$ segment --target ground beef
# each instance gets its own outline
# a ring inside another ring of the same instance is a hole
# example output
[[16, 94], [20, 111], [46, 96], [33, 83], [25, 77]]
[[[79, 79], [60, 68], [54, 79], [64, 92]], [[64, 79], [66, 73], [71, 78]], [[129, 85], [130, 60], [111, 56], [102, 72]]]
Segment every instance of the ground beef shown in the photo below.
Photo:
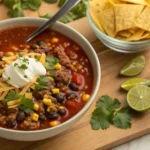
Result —
[[54, 56], [55, 54], [57, 58], [58, 57], [60, 61], [61, 64], [69, 68], [71, 64], [71, 61], [64, 51], [64, 48], [61, 46], [57, 47], [56, 47], [53, 52], [54, 54]]
[[47, 85], [48, 86], [48, 90], [51, 91], [55, 86], [56, 85], [54, 79], [52, 78], [50, 78], [50, 80]]
[[6, 124], [6, 116], [0, 113], [0, 125], [2, 126]]
[[68, 70], [57, 70], [55, 74], [55, 77], [54, 78], [56, 82], [56, 87], [61, 88], [63, 88], [67, 86], [67, 84], [68, 86], [71, 80], [71, 76]]
[[8, 109], [7, 105], [1, 102], [0, 103], [0, 113], [3, 115], [7, 115], [8, 113]]
[[24, 122], [20, 124], [19, 123], [19, 128], [23, 130], [35, 130], [39, 128], [40, 126], [40, 122], [38, 121], [34, 121], [31, 119], [32, 115], [31, 113], [26, 119], [25, 121], [24, 119]]
[[51, 50], [52, 49], [47, 47], [45, 48], [38, 48], [34, 50], [34, 52], [42, 54], [43, 53], [48, 54]]
[[42, 100], [45, 94], [46, 95], [50, 95], [50, 91], [48, 90], [43, 90], [39, 91], [35, 91], [33, 94], [33, 95], [36, 99], [37, 100]]

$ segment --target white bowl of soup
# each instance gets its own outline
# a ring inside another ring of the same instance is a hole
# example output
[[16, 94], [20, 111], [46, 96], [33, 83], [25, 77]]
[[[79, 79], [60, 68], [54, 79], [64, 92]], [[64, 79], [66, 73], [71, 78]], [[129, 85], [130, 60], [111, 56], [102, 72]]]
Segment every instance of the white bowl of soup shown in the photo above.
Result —
[[32, 18], [17, 18], [15, 19], [9, 19], [0, 22], [0, 98], [0, 137], [13, 140], [24, 141], [35, 141], [45, 139], [56, 135], [66, 130], [82, 117], [89, 108], [97, 94], [100, 83], [101, 74], [99, 60], [94, 50], [88, 41], [78, 32], [64, 24], [58, 22], [53, 25], [30, 42], [26, 43], [24, 42], [27, 37], [40, 26], [44, 24], [48, 19]]

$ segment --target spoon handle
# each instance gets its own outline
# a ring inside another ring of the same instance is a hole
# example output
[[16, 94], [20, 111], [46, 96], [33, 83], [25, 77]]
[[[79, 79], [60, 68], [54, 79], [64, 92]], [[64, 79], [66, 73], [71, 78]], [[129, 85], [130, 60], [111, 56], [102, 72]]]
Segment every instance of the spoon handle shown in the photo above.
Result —
[[65, 14], [72, 8], [82, 0], [67, 0], [66, 2], [58, 12], [51, 18], [43, 25], [37, 29], [34, 33], [27, 38], [25, 42], [29, 42], [31, 40], [47, 28], [54, 23], [62, 16]]

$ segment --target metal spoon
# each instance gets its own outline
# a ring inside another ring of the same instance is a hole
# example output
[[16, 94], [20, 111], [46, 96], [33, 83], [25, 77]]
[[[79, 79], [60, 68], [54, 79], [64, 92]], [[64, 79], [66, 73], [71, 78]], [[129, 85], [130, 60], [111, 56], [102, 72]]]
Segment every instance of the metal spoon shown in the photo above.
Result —
[[51, 25], [53, 24], [61, 17], [65, 14], [72, 8], [82, 0], [67, 0], [66, 2], [58, 12], [51, 18], [43, 25], [40, 27], [31, 35], [24, 41], [27, 42], [28, 42], [38, 35], [46, 29]]

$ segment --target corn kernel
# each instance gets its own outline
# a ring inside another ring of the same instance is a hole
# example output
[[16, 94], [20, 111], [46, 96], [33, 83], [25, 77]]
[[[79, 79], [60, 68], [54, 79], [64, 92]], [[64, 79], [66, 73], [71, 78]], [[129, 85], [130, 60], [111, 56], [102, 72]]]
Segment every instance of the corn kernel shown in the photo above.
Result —
[[35, 113], [33, 113], [32, 118], [33, 121], [38, 121], [39, 117], [39, 115]]
[[25, 119], [24, 122], [23, 122], [25, 126], [29, 126], [29, 124]]
[[52, 121], [49, 123], [51, 127], [57, 126], [59, 123], [58, 121]]
[[59, 41], [58, 38], [54, 37], [55, 38], [52, 38], [51, 42], [53, 43], [57, 43]]
[[26, 92], [25, 95], [26, 98], [32, 99], [32, 93], [28, 92]]
[[46, 93], [44, 96], [44, 98], [48, 98], [49, 97]]
[[13, 56], [16, 55], [12, 52], [6, 52], [6, 56]]
[[52, 93], [55, 94], [59, 93], [61, 91], [57, 88], [53, 88], [55, 89], [52, 89]]
[[86, 102], [89, 100], [90, 96], [91, 95], [85, 94], [82, 95], [82, 99], [85, 103]]
[[35, 103], [33, 108], [34, 108], [35, 111], [38, 111], [39, 109], [39, 105]]
[[46, 105], [51, 105], [52, 104], [52, 100], [50, 99], [45, 98], [41, 101]]
[[61, 68], [61, 66], [58, 62], [54, 67], [54, 69], [60, 70]]
[[64, 106], [59, 106], [59, 109], [65, 109]]
[[48, 107], [47, 110], [47, 112], [50, 112], [50, 107]]
[[46, 56], [43, 52], [42, 54], [39, 61], [40, 62], [43, 64], [45, 64]]

